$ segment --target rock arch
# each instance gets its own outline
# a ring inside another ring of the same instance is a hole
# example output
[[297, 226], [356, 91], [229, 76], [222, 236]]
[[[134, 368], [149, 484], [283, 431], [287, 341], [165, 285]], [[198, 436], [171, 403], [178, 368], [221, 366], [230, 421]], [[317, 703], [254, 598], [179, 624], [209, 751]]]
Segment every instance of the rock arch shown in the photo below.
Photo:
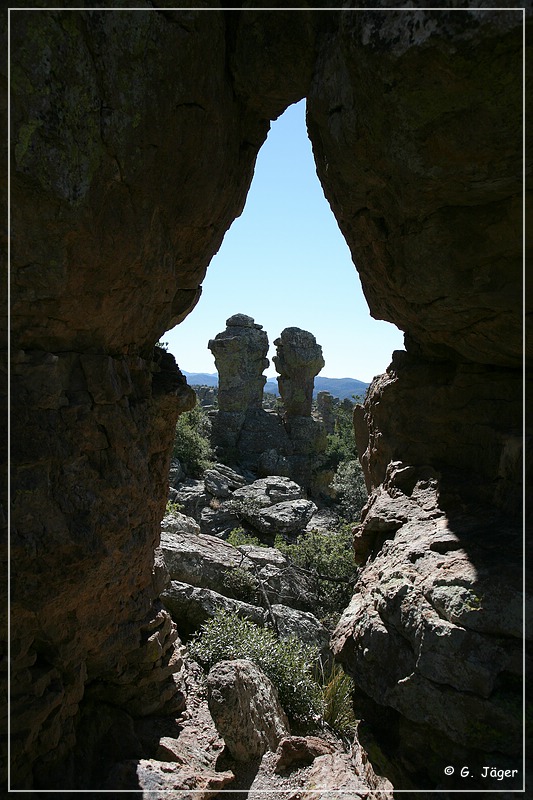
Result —
[[[176, 10], [11, 12], [11, 267], [12, 425], [11, 589], [12, 786], [18, 788], [70, 785], [80, 723], [117, 708], [136, 714], [180, 707], [174, 628], [156, 600], [160, 589], [152, 555], [163, 510], [173, 421], [192, 399], [175, 363], [153, 353], [154, 342], [195, 307], [207, 265], [244, 203], [257, 153], [273, 120], [291, 103], [308, 96], [308, 126], [321, 182], [356, 262], [372, 315], [390, 320], [406, 332], [406, 353], [396, 355], [387, 373], [375, 382], [355, 426], [373, 502], [359, 536], [362, 553], [416, 563], [416, 549], [397, 550], [414, 509], [426, 508], [427, 548], [434, 553], [463, 549], [478, 572], [487, 573], [487, 621], [466, 644], [490, 654], [488, 675], [459, 675], [446, 702], [474, 693], [479, 714], [502, 726], [515, 746], [516, 730], [500, 708], [502, 695], [516, 697], [517, 666], [499, 654], [496, 634], [517, 647], [516, 614], [493, 630], [490, 575], [510, 573], [501, 590], [514, 610], [516, 568], [514, 519], [521, 506], [521, 13], [464, 10], [426, 12], [209, 12]], [[383, 707], [394, 708], [397, 730], [430, 732], [434, 742], [450, 742], [450, 732], [437, 712], [429, 713], [439, 689], [426, 678], [435, 662], [400, 617], [399, 594], [382, 588], [380, 602], [359, 590], [358, 608], [385, 611], [390, 661], [427, 664], [401, 693], [397, 675], [363, 668], [361, 644], [366, 634], [379, 661], [376, 639], [346, 616], [337, 638], [337, 651], [352, 670], [362, 672], [361, 698], [378, 735]], [[504, 513], [508, 548], [496, 565], [477, 543], [485, 530], [494, 541]], [[489, 731], [478, 737], [476, 747], [513, 757]], [[433, 599], [432, 612], [454, 624], [452, 599]], [[427, 783], [434, 786], [439, 767], [423, 752]], [[452, 629], [442, 659], [458, 652]], [[406, 709], [415, 702], [427, 713], [413, 720]], [[412, 591], [432, 594], [420, 573]], [[410, 646], [400, 645], [392, 630], [399, 623]], [[385, 748], [378, 757], [385, 765], [398, 754]], [[372, 559], [361, 587], [372, 586]], [[465, 748], [466, 727], [453, 747]], [[90, 773], [78, 778], [91, 787]]]

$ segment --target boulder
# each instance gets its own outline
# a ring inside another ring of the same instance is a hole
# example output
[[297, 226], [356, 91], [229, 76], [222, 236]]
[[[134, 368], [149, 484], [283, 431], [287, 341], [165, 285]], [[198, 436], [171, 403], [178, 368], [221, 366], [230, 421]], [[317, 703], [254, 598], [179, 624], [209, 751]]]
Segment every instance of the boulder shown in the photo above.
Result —
[[180, 512], [173, 512], [170, 514], [166, 514], [161, 523], [161, 530], [166, 534], [173, 535], [180, 534], [196, 536], [200, 534], [200, 527], [196, 521], [190, 516], [188, 516]]
[[260, 626], [265, 625], [265, 611], [261, 608], [246, 602], [231, 598], [207, 588], [193, 586], [177, 581], [171, 581], [161, 595], [161, 600], [176, 622], [179, 628], [180, 635], [187, 636], [199, 629], [202, 624], [215, 615], [216, 611], [221, 608], [230, 613], [236, 613], [239, 617], [248, 619]]
[[202, 534], [225, 538], [232, 530], [241, 526], [241, 520], [234, 512], [230, 503], [222, 502], [205, 506], [202, 510], [199, 520], [200, 530]]
[[247, 480], [239, 473], [224, 464], [217, 463], [211, 468], [206, 470], [204, 474], [204, 483], [206, 491], [210, 494], [218, 498], [225, 498], [229, 497], [232, 491], [243, 486]]
[[275, 773], [282, 773], [288, 770], [311, 764], [316, 757], [328, 754], [332, 754], [335, 750], [335, 746], [330, 742], [315, 736], [289, 736], [283, 738], [280, 742], [276, 751], [276, 761], [274, 769]]
[[306, 496], [303, 488], [289, 478], [277, 476], [268, 476], [236, 490], [233, 494], [233, 499], [242, 501], [251, 505], [263, 508], [282, 502], [302, 499]]
[[304, 529], [317, 509], [316, 505], [312, 501], [302, 499], [278, 503], [258, 512], [243, 512], [242, 517], [262, 533], [266, 535], [285, 534], [293, 534]]
[[282, 738], [290, 733], [288, 720], [278, 700], [277, 691], [270, 680], [253, 662], [243, 659], [219, 662], [210, 671], [207, 679], [209, 708], [218, 731], [223, 738], [232, 757], [239, 761], [246, 762], [259, 758], [268, 750], [274, 751]]
[[381, 785], [378, 791], [369, 791], [369, 785], [365, 774], [359, 774], [348, 754], [335, 752], [317, 756], [313, 761], [312, 765], [306, 777], [306, 783], [302, 790], [298, 791], [298, 800], [346, 800], [346, 797], [363, 800], [370, 795], [377, 800], [389, 800], [393, 787], [388, 780], [380, 780]]
[[306, 532], [316, 531], [323, 533], [335, 532], [339, 528], [340, 522], [339, 518], [333, 510], [327, 508], [316, 510], [305, 529]]
[[277, 603], [271, 605], [271, 607], [279, 634], [281, 638], [288, 638], [294, 636], [306, 644], [317, 647], [323, 660], [327, 660], [330, 654], [329, 645], [329, 632], [313, 614]]
[[239, 545], [237, 549], [246, 556], [247, 559], [255, 564], [259, 569], [267, 565], [272, 565], [280, 569], [284, 569], [288, 567], [288, 562], [281, 552], [275, 548], [271, 547], [266, 547], [251, 545]]
[[173, 763], [168, 760], [159, 761], [154, 759], [141, 759], [121, 762], [117, 763], [108, 776], [105, 786], [105, 790], [116, 789], [125, 790], [130, 789], [136, 792], [142, 791], [144, 797], [154, 797], [166, 792], [170, 797], [175, 793], [184, 800], [207, 800], [234, 780], [234, 774], [230, 771], [219, 772], [197, 764], [184, 764], [177, 762]]
[[270, 476], [259, 480], [234, 492], [232, 498], [233, 507], [236, 514], [263, 534], [270, 535], [277, 533], [292, 533], [304, 529], [316, 510], [315, 503], [305, 499], [305, 492], [298, 484], [285, 477]]
[[242, 554], [230, 544], [216, 537], [203, 534], [169, 533], [163, 530], [161, 536], [161, 548], [172, 580], [178, 581], [223, 592], [224, 588], [224, 576], [227, 571], [239, 567], [244, 567]]
[[202, 510], [209, 502], [205, 489], [204, 481], [189, 479], [179, 484], [174, 497], [175, 501], [181, 506], [184, 514], [193, 518], [199, 520]]

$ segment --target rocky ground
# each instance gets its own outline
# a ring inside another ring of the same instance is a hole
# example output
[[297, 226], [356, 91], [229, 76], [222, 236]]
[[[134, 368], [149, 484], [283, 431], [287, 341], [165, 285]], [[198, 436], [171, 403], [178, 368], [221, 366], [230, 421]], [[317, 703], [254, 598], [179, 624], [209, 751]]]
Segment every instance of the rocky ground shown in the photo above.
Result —
[[352, 798], [365, 798], [371, 790], [378, 799], [389, 797], [392, 787], [387, 781], [376, 776], [357, 742], [349, 747], [325, 727], [308, 736], [283, 736], [275, 749], [245, 761], [236, 760], [226, 748], [216, 728], [209, 710], [207, 684], [204, 674], [195, 662], [188, 661], [186, 678], [187, 710], [179, 717], [138, 722], [136, 729], [137, 735], [152, 758], [126, 761], [118, 765], [109, 776], [108, 786], [143, 790], [145, 797], [150, 797], [152, 792], [165, 790], [167, 797], [173, 798], [172, 789], [180, 800], [200, 800], [214, 796], [222, 789], [225, 800], [277, 800], [281, 797], [291, 800], [305, 800], [312, 798], [334, 800], [341, 789], [349, 791]]
[[[392, 787], [386, 780], [376, 776], [358, 740], [349, 741], [320, 720], [313, 730], [293, 730], [279, 702], [276, 689], [256, 665], [244, 659], [217, 663], [208, 674], [188, 655], [186, 645], [181, 647], [184, 668], [180, 677], [187, 707], [178, 717], [137, 720], [134, 730], [146, 757], [117, 764], [108, 777], [107, 786], [142, 789], [145, 797], [156, 791], [181, 791], [176, 797], [200, 800], [223, 790], [225, 798], [264, 800], [326, 798], [333, 800], [342, 789], [353, 797], [366, 797], [372, 789], [378, 798], [387, 796]], [[162, 522], [160, 549], [156, 550], [155, 569], [163, 603], [178, 624], [180, 635], [186, 639], [221, 607], [262, 626], [275, 623], [282, 638], [293, 635], [318, 648], [326, 660], [329, 655], [329, 633], [312, 612], [317, 602], [316, 587], [307, 575], [290, 564], [280, 551], [272, 547], [249, 545], [234, 546], [226, 540], [230, 529], [241, 525], [268, 541], [274, 528], [294, 537], [309, 525], [329, 527], [336, 522], [329, 513], [320, 512], [296, 483], [284, 477], [270, 477], [250, 482], [220, 463], [206, 472], [202, 481], [184, 481], [175, 467], [171, 497], [183, 510], [171, 509]], [[247, 602], [232, 595], [231, 575], [236, 571], [252, 577], [262, 590]]]

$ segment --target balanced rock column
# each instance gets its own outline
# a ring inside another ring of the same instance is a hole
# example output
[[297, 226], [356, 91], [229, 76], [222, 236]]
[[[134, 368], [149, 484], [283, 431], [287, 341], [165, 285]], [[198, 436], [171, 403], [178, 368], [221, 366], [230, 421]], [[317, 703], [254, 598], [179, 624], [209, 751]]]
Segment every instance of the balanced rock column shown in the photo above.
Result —
[[327, 495], [332, 475], [322, 470], [323, 455], [327, 446], [326, 430], [322, 424], [311, 417], [314, 383], [314, 379], [325, 364], [322, 354], [322, 348], [311, 333], [295, 327], [290, 327], [283, 330], [279, 338], [275, 342], [278, 354], [272, 359], [279, 373], [278, 384], [284, 408], [284, 424], [292, 446], [291, 467], [291, 478], [301, 485], [307, 487], [313, 496]]
[[267, 379], [262, 373], [269, 363], [266, 357], [269, 345], [267, 335], [260, 325], [255, 323], [253, 318], [243, 314], [235, 314], [226, 321], [226, 330], [220, 333], [207, 344], [214, 356], [219, 377], [218, 394], [219, 411], [212, 416], [212, 443], [219, 458], [226, 463], [236, 463], [238, 459], [238, 443], [247, 414], [251, 409], [257, 412], [262, 409], [263, 389]]
[[272, 359], [279, 373], [278, 384], [287, 417], [307, 417], [311, 416], [312, 399], [315, 377], [325, 365], [321, 347], [311, 333], [295, 327], [290, 327], [283, 330], [280, 336], [274, 343], [277, 349], [277, 355]]
[[218, 398], [220, 410], [230, 412], [245, 412], [250, 408], [261, 408], [266, 377], [262, 373], [269, 363], [266, 357], [268, 350], [268, 337], [261, 325], [255, 323], [253, 318], [242, 314], [235, 314], [226, 321], [226, 330], [220, 333], [207, 344], [214, 356], [219, 378]]

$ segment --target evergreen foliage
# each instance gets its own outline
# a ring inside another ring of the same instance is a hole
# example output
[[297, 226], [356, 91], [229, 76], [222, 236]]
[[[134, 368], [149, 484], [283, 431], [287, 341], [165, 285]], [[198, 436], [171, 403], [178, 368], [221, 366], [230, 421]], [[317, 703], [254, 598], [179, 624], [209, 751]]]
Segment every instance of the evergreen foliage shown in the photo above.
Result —
[[319, 602], [316, 613], [328, 627], [333, 626], [341, 613], [348, 604], [352, 595], [356, 571], [356, 567], [352, 544], [352, 532], [350, 526], [346, 525], [336, 532], [307, 531], [300, 535], [295, 543], [288, 543], [280, 534], [276, 537], [274, 546], [292, 563], [304, 569], [314, 576], [317, 583]]
[[223, 660], [248, 659], [254, 662], [270, 679], [277, 689], [280, 702], [290, 719], [298, 723], [309, 724], [315, 722], [322, 712], [322, 691], [313, 673], [318, 657], [317, 649], [304, 644], [295, 637], [280, 640], [272, 629], [259, 627], [250, 621], [220, 609], [213, 618], [205, 622], [189, 642], [189, 652], [207, 671], [215, 664]]
[[194, 409], [180, 415], [177, 422], [173, 450], [173, 457], [179, 460], [188, 475], [195, 478], [202, 478], [203, 471], [214, 463], [214, 456], [210, 442], [210, 421], [206, 413], [198, 404]]
[[337, 508], [339, 515], [346, 523], [355, 522], [360, 519], [361, 511], [367, 500], [368, 495], [361, 466], [358, 457], [353, 428], [353, 406], [345, 402], [334, 408], [335, 424], [334, 434], [328, 434], [328, 445], [325, 455], [325, 466], [336, 471], [331, 485], [336, 494]]
[[229, 597], [248, 603], [257, 604], [258, 581], [249, 571], [241, 567], [234, 567], [226, 571], [221, 579], [225, 590], [224, 594]]
[[333, 412], [335, 419], [335, 428], [333, 433], [328, 435], [328, 445], [325, 455], [325, 467], [336, 470], [341, 462], [357, 458], [357, 451], [355, 443], [353, 424], [353, 406], [347, 402], [334, 406]]
[[268, 546], [261, 542], [259, 538], [247, 532], [242, 528], [233, 528], [230, 532], [227, 538], [227, 542], [235, 547], [246, 545], [250, 545], [264, 547]]
[[332, 487], [336, 493], [337, 510], [340, 517], [348, 522], [350, 521], [354, 522], [360, 519], [363, 506], [366, 504], [368, 497], [366, 486], [361, 466], [357, 459], [340, 462], [332, 482]]

